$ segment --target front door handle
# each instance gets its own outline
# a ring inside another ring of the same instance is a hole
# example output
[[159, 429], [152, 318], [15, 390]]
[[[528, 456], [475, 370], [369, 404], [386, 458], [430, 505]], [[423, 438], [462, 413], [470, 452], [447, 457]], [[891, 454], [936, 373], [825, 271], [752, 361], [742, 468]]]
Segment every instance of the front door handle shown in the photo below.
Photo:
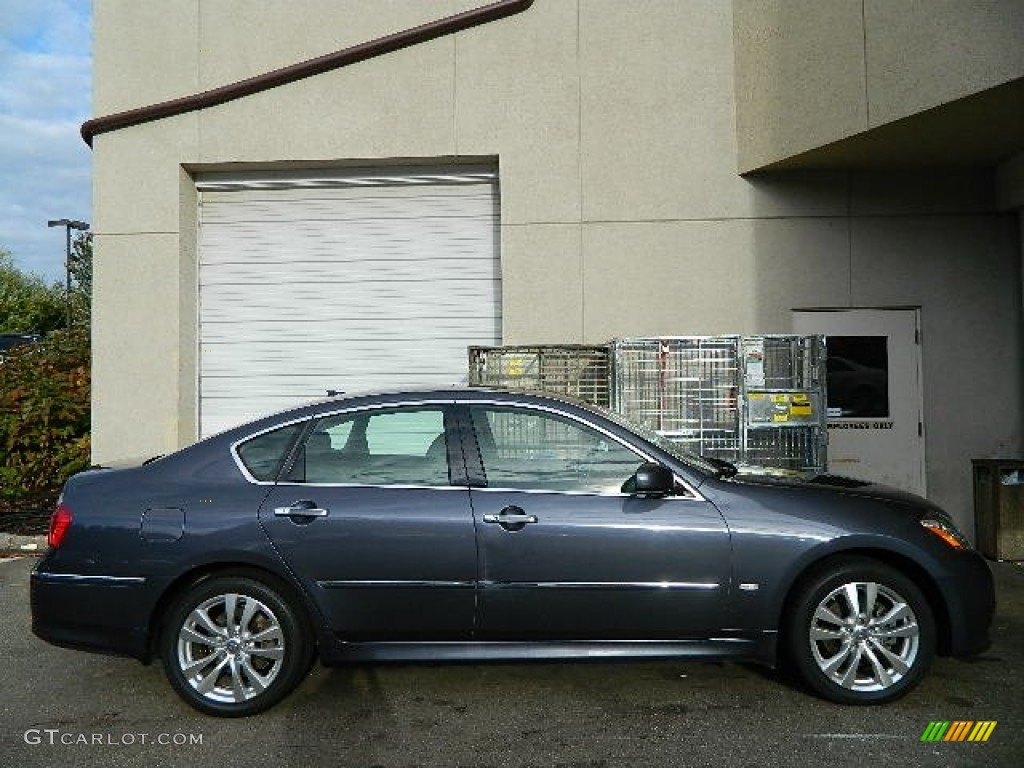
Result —
[[503, 509], [498, 514], [485, 514], [482, 520], [486, 523], [495, 523], [504, 526], [516, 526], [521, 527], [525, 525], [538, 522], [538, 518], [534, 515], [527, 514], [520, 508], [516, 506], [510, 506]]
[[274, 509], [274, 515], [280, 517], [314, 518], [321, 517], [326, 517], [330, 514], [328, 510], [317, 506], [314, 502], [306, 500], [300, 500], [287, 507], [278, 507]]

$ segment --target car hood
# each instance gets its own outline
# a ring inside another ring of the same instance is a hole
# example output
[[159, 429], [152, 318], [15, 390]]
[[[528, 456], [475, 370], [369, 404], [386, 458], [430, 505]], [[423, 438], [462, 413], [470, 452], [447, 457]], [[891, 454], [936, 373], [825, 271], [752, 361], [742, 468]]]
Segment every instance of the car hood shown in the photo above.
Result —
[[777, 486], [796, 488], [830, 489], [843, 494], [880, 499], [919, 507], [923, 505], [935, 506], [922, 497], [890, 486], [840, 475], [810, 471], [801, 471], [762, 467], [743, 466], [738, 468], [738, 473], [729, 481], [749, 485]]

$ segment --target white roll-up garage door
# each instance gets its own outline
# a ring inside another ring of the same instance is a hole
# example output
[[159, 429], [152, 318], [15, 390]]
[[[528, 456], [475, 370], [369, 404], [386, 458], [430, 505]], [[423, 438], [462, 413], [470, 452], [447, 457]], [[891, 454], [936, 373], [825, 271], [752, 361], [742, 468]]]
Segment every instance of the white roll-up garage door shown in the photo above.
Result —
[[460, 167], [434, 172], [389, 169], [291, 175], [212, 175], [199, 178], [200, 432], [204, 436], [264, 414], [325, 396], [328, 390], [353, 391], [409, 385], [453, 384], [467, 381], [467, 345], [501, 343], [498, 197], [495, 173], [484, 169]]

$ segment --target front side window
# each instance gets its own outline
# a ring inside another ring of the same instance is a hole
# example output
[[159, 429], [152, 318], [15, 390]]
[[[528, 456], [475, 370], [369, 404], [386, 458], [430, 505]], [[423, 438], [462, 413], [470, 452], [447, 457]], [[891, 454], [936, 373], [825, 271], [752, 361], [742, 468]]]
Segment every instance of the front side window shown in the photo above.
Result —
[[617, 493], [645, 459], [611, 438], [578, 422], [556, 414], [515, 408], [472, 407], [472, 418], [488, 487], [499, 488], [597, 493]]
[[288, 477], [288, 481], [320, 484], [411, 485], [442, 486], [449, 484], [444, 411], [439, 408], [420, 408], [360, 412], [327, 417], [316, 423], [307, 438]]

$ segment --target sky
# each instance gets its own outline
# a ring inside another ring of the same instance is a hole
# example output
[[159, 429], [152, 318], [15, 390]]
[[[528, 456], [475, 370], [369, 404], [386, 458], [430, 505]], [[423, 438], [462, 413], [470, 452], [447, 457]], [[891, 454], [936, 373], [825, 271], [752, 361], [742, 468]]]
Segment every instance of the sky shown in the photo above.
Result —
[[91, 222], [91, 152], [79, 135], [80, 124], [92, 116], [92, 45], [91, 0], [0, 0], [0, 247], [12, 252], [18, 268], [41, 275], [50, 282], [64, 279], [65, 231], [63, 227], [48, 228], [47, 220], [66, 218]]

